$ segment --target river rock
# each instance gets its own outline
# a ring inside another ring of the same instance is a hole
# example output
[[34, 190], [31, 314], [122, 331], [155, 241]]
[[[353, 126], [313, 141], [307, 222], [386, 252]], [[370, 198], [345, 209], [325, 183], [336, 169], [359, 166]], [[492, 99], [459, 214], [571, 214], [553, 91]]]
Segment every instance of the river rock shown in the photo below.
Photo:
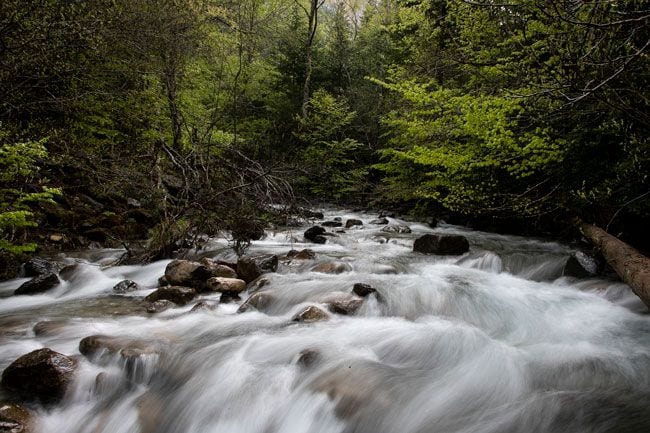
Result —
[[331, 274], [338, 274], [351, 271], [352, 267], [349, 264], [341, 262], [325, 262], [327, 263], [322, 263], [312, 268], [311, 271], [314, 272], [324, 273]]
[[327, 239], [323, 236], [326, 232], [326, 228], [319, 226], [314, 226], [304, 232], [304, 238], [314, 243], [322, 244], [326, 243]]
[[[165, 270], [165, 277], [168, 283], [172, 285], [193, 287], [198, 288], [210, 277], [209, 273], [205, 267], [201, 263], [184, 260], [174, 260], [168, 264]], [[201, 272], [201, 268], [203, 268], [203, 272]]]
[[345, 224], [345, 227], [349, 229], [350, 228], [354, 226], [363, 226], [363, 222], [361, 220], [357, 219], [348, 219]]
[[204, 300], [198, 302], [194, 305], [190, 311], [191, 312], [208, 311], [212, 311], [216, 309], [217, 307], [217, 303], [215, 302], [211, 302]]
[[147, 313], [153, 314], [162, 312], [168, 309], [176, 307], [177, 305], [171, 301], [167, 300], [156, 300], [158, 301], [151, 302], [146, 304], [146, 309]]
[[308, 306], [293, 316], [291, 320], [295, 322], [309, 322], [324, 321], [329, 319], [329, 316], [326, 312], [315, 306]]
[[96, 360], [105, 355], [112, 355], [119, 354], [124, 359], [134, 359], [143, 355], [160, 354], [160, 347], [158, 343], [139, 339], [101, 335], [93, 335], [82, 339], [79, 344], [79, 351], [86, 357], [91, 360]]
[[238, 278], [237, 272], [230, 266], [218, 262], [212, 259], [208, 258], [204, 258], [200, 260], [201, 264], [209, 269], [211, 277], [236, 278]]
[[45, 403], [56, 403], [62, 399], [73, 377], [77, 364], [72, 358], [47, 348], [43, 348], [21, 356], [7, 367], [2, 374], [2, 386], [8, 391], [17, 395], [26, 400], [35, 400]]
[[385, 217], [381, 217], [370, 221], [370, 224], [377, 225], [385, 225], [389, 224], [389, 222]]
[[0, 433], [29, 433], [31, 430], [31, 416], [28, 410], [19, 405], [4, 401], [0, 401]]
[[355, 283], [353, 287], [353, 293], [361, 297], [365, 297], [373, 293], [376, 293], [376, 289], [375, 289], [369, 285], [364, 283]]
[[343, 226], [343, 223], [339, 221], [326, 221], [321, 223], [321, 226], [326, 227], [339, 227]]
[[53, 320], [49, 321], [42, 321], [38, 322], [34, 325], [33, 330], [34, 334], [38, 337], [43, 336], [49, 336], [53, 335], [57, 333], [65, 327], [67, 323], [65, 320]]
[[303, 217], [308, 218], [318, 219], [322, 219], [324, 218], [324, 214], [322, 212], [309, 210], [309, 209], [308, 209], [303, 208], [299, 209], [299, 212]]
[[264, 273], [275, 272], [278, 267], [278, 255], [265, 254], [264, 255], [250, 256], [244, 256], [240, 257], [237, 263], [237, 270], [239, 277], [247, 283], [250, 283]]
[[144, 298], [144, 302], [155, 302], [161, 300], [167, 300], [179, 305], [185, 305], [196, 297], [197, 293], [194, 288], [178, 286], [168, 286], [159, 288]]
[[469, 251], [469, 241], [463, 236], [459, 235], [427, 234], [415, 240], [413, 248], [413, 251], [427, 254], [448, 255], [459, 255]]
[[76, 273], [79, 270], [80, 266], [78, 263], [74, 263], [63, 267], [59, 272], [59, 278], [65, 281], [69, 281]]
[[48, 291], [60, 284], [60, 281], [58, 277], [55, 273], [50, 273], [46, 274], [40, 275], [24, 283], [14, 291], [14, 295], [29, 295], [41, 293]]
[[137, 283], [131, 280], [123, 280], [115, 285], [113, 288], [113, 292], [118, 293], [126, 293], [135, 291], [140, 290], [140, 288]]
[[318, 350], [314, 349], [306, 349], [298, 353], [297, 364], [304, 368], [309, 368], [315, 365], [322, 360], [322, 354]]
[[290, 250], [287, 254], [287, 258], [298, 260], [312, 260], [316, 258], [316, 254], [313, 250], [309, 249], [304, 249], [300, 251], [294, 250]]
[[36, 277], [41, 275], [45, 275], [53, 273], [57, 273], [61, 268], [61, 264], [53, 261], [38, 257], [32, 257], [26, 262], [22, 266], [22, 274], [26, 277]]
[[411, 230], [409, 226], [401, 224], [391, 224], [382, 228], [381, 231], [384, 232], [392, 233], [405, 234], [411, 233]]
[[236, 312], [241, 313], [253, 310], [263, 311], [271, 305], [275, 301], [275, 297], [267, 291], [260, 291], [253, 294], [243, 303]]
[[336, 293], [331, 293], [321, 298], [321, 302], [327, 305], [329, 310], [334, 313], [344, 315], [353, 315], [356, 313], [363, 303], [363, 299], [347, 293], [335, 292]]
[[595, 276], [597, 273], [597, 265], [594, 260], [582, 252], [579, 252], [574, 255], [569, 256], [562, 270], [562, 275], [577, 278], [587, 278]]
[[210, 290], [217, 292], [225, 292], [233, 294], [237, 294], [243, 292], [246, 288], [246, 282], [240, 279], [232, 278], [213, 277], [207, 281], [207, 285]]

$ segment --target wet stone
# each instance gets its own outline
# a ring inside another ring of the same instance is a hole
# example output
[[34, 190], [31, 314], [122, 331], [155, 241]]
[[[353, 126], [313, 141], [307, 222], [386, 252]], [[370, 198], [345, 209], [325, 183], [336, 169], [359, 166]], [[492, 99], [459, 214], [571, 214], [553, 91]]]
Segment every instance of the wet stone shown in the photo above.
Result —
[[273, 272], [277, 271], [278, 265], [278, 255], [265, 254], [264, 255], [248, 256], [244, 256], [240, 257], [237, 263], [237, 272], [240, 278], [244, 280], [246, 283], [250, 283], [261, 275], [265, 273]]
[[353, 287], [353, 293], [361, 297], [365, 297], [373, 293], [376, 293], [376, 289], [375, 289], [368, 284], [362, 283], [356, 283]]
[[322, 355], [318, 350], [314, 349], [305, 349], [298, 354], [297, 364], [304, 368], [309, 368], [319, 363], [322, 359]]
[[382, 232], [393, 233], [402, 234], [406, 234], [411, 233], [411, 229], [407, 225], [399, 224], [389, 224], [391, 225], [387, 225], [381, 229]]
[[198, 302], [194, 305], [190, 311], [191, 312], [208, 311], [212, 311], [216, 309], [218, 304], [216, 302], [212, 302], [203, 300]]
[[34, 325], [33, 330], [34, 334], [38, 337], [43, 336], [51, 336], [56, 334], [65, 327], [67, 322], [64, 320], [54, 320], [50, 321], [40, 321]]
[[42, 293], [50, 290], [60, 284], [60, 281], [57, 275], [53, 273], [47, 273], [49, 274], [40, 275], [24, 283], [19, 287], [15, 290], [14, 295], [29, 295]]
[[469, 250], [469, 242], [464, 236], [458, 235], [428, 234], [415, 240], [413, 248], [413, 252], [418, 252], [426, 254], [447, 255], [458, 255], [463, 254]]
[[232, 278], [212, 277], [207, 282], [207, 286], [211, 291], [220, 292], [225, 292], [237, 294], [243, 292], [246, 288], [246, 282], [240, 279]]
[[325, 262], [327, 263], [322, 263], [316, 266], [311, 269], [312, 272], [316, 272], [330, 274], [338, 274], [351, 271], [352, 267], [349, 264], [341, 262]]
[[171, 308], [178, 306], [176, 304], [168, 300], [158, 300], [150, 303], [146, 303], [146, 312], [152, 314], [159, 313]]
[[363, 222], [361, 220], [357, 219], [348, 219], [345, 224], [345, 227], [349, 229], [350, 228], [356, 226], [363, 226]]
[[319, 226], [314, 226], [304, 232], [304, 238], [314, 243], [322, 244], [326, 243], [327, 239], [323, 236], [326, 232], [326, 228]]
[[131, 280], [123, 280], [115, 285], [113, 288], [113, 292], [123, 294], [121, 293], [126, 293], [135, 291], [140, 290], [140, 288], [137, 283]]
[[309, 322], [324, 321], [329, 319], [329, 316], [326, 312], [315, 306], [308, 306], [293, 316], [291, 320], [294, 322]]
[[237, 312], [241, 313], [253, 310], [263, 311], [271, 305], [275, 301], [275, 297], [267, 291], [261, 291], [253, 294], [240, 306]]
[[62, 399], [73, 377], [77, 363], [70, 357], [47, 348], [32, 351], [20, 357], [8, 366], [2, 373], [2, 386], [8, 391], [28, 401], [39, 401], [43, 403], [57, 403]]
[[339, 221], [326, 221], [321, 223], [321, 226], [326, 227], [339, 227], [343, 226], [343, 223]]
[[185, 305], [196, 297], [197, 293], [195, 289], [193, 288], [177, 286], [160, 287], [155, 291], [144, 298], [144, 302], [154, 302], [162, 300], [167, 300], [179, 305]]
[[27, 409], [19, 405], [5, 401], [0, 401], [0, 433], [29, 433], [31, 430], [31, 415]]

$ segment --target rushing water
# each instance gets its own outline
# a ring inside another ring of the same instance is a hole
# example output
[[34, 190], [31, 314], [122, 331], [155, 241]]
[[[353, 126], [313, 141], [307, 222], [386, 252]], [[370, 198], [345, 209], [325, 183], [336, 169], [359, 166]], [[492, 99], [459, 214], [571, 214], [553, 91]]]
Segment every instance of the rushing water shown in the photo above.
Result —
[[[125, 432], [314, 433], [358, 432], [371, 433], [477, 432], [650, 432], [650, 315], [626, 285], [600, 279], [580, 280], [561, 277], [562, 266], [572, 250], [560, 244], [444, 226], [435, 229], [408, 222], [414, 233], [397, 235], [380, 232], [381, 227], [368, 224], [374, 215], [330, 211], [325, 217], [360, 218], [366, 223], [319, 245], [297, 242], [305, 228], [275, 232], [253, 245], [250, 253], [286, 254], [290, 248], [311, 248], [317, 252], [316, 261], [283, 263], [264, 288], [275, 297], [266, 312], [236, 313], [238, 304], [220, 304], [215, 310], [191, 312], [192, 304], [151, 316], [146, 314], [139, 299], [153, 290], [168, 261], [142, 266], [103, 267], [121, 251], [96, 251], [75, 257], [80, 266], [62, 285], [46, 295], [9, 296], [25, 279], [0, 283], [0, 369], [26, 352], [45, 347], [70, 355], [79, 354], [80, 366], [72, 390], [56, 408], [37, 409], [37, 431], [75, 433]], [[78, 353], [79, 340], [93, 334], [133, 337], [155, 341], [162, 353], [141, 356], [135, 363], [107, 356], [92, 363]], [[307, 305], [319, 305], [331, 292], [348, 292], [359, 281], [377, 288], [379, 296], [370, 295], [355, 316], [332, 315], [328, 321], [306, 324], [290, 322], [293, 315]], [[461, 257], [426, 256], [411, 252], [414, 238], [428, 232], [462, 233], [470, 240], [471, 252]], [[352, 271], [334, 275], [310, 272], [314, 264], [333, 260], [350, 263]], [[124, 296], [112, 295], [111, 286], [128, 277], [147, 289]], [[224, 240], [215, 240], [208, 245], [211, 258], [234, 259]], [[52, 322], [47, 332], [34, 336], [33, 326], [44, 319]], [[218, 293], [200, 297], [217, 300]]]

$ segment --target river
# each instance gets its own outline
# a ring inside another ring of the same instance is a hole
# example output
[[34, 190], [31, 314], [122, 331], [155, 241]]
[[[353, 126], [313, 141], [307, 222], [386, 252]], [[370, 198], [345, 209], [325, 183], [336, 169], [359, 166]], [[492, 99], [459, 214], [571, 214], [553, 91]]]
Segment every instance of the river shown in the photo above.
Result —
[[[0, 283], [0, 369], [27, 352], [44, 347], [79, 358], [79, 367], [72, 387], [62, 402], [51, 409], [36, 408], [36, 431], [70, 433], [204, 433], [359, 433], [650, 432], [650, 314], [623, 283], [594, 278], [581, 280], [561, 276], [563, 264], [574, 249], [554, 242], [481, 232], [444, 224], [434, 229], [424, 224], [391, 219], [391, 223], [409, 224], [412, 234], [389, 234], [381, 231], [382, 226], [369, 224], [376, 215], [329, 209], [325, 217], [359, 218], [365, 225], [348, 229], [323, 245], [303, 242], [304, 227], [268, 233], [265, 239], [254, 242], [248, 253], [286, 254], [290, 249], [312, 248], [317, 255], [315, 260], [283, 262], [264, 287], [274, 299], [264, 311], [237, 313], [238, 303], [219, 304], [216, 309], [189, 312], [194, 303], [153, 315], [145, 312], [140, 298], [153, 291], [169, 260], [141, 266], [106, 266], [123, 252], [118, 250], [93, 250], [66, 256], [65, 261], [80, 263], [63, 284], [44, 295], [12, 296], [24, 278]], [[162, 350], [127, 362], [118, 356], [91, 362], [79, 354], [80, 339], [95, 334], [155, 340]], [[377, 289], [354, 315], [331, 314], [329, 320], [312, 323], [292, 323], [292, 316], [307, 305], [320, 305], [331, 293], [350, 292], [354, 283], [366, 283]], [[414, 238], [426, 233], [464, 234], [470, 242], [470, 252], [462, 256], [430, 256], [412, 252]], [[224, 239], [213, 239], [201, 254], [225, 260], [236, 259]], [[351, 272], [328, 274], [309, 271], [316, 264], [334, 260], [351, 265]], [[144, 289], [125, 295], [114, 295], [111, 288], [122, 279], [133, 279]], [[47, 332], [33, 333], [35, 323], [49, 320]], [[219, 300], [219, 294], [200, 295], [200, 299]]]

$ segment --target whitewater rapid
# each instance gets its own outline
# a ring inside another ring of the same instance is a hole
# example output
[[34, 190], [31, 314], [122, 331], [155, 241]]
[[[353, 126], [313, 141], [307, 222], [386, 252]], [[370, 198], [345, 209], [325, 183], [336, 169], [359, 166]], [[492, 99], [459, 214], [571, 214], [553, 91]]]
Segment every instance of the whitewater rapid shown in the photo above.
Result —
[[[122, 253], [118, 250], [101, 250], [68, 255], [63, 259], [79, 265], [62, 285], [43, 295], [11, 296], [25, 278], [0, 283], [0, 369], [29, 351], [45, 347], [80, 359], [74, 385], [61, 404], [49, 409], [35, 407], [37, 432], [88, 433], [228, 433], [359, 433], [650, 432], [650, 314], [625, 284], [598, 278], [581, 280], [562, 276], [562, 269], [573, 248], [553, 242], [481, 232], [444, 224], [434, 229], [424, 224], [393, 219], [389, 222], [410, 225], [412, 234], [389, 234], [369, 222], [377, 215], [329, 209], [324, 217], [358, 218], [365, 225], [348, 229], [323, 245], [304, 242], [302, 235], [307, 226], [267, 232], [266, 239], [254, 242], [248, 254], [269, 253], [284, 255], [291, 249], [312, 248], [318, 256], [313, 261], [281, 263], [278, 272], [266, 275], [264, 290], [273, 295], [273, 302], [262, 312], [237, 313], [238, 303], [220, 304], [213, 310], [190, 311], [194, 303], [152, 315], [145, 312], [140, 299], [153, 291], [169, 260], [142, 266], [107, 266]], [[91, 362], [79, 353], [79, 340], [96, 334], [154, 340], [163, 349], [130, 363], [117, 356]], [[366, 283], [377, 289], [353, 316], [331, 314], [327, 322], [293, 323], [291, 317], [307, 305], [323, 306], [323, 299], [335, 292], [350, 293], [354, 283]], [[412, 252], [413, 239], [426, 233], [459, 233], [469, 238], [470, 252], [462, 256], [430, 256]], [[225, 239], [212, 239], [199, 255], [225, 260], [236, 259]], [[314, 265], [334, 260], [351, 265], [351, 272], [327, 274], [309, 271]], [[136, 281], [143, 289], [126, 295], [114, 295], [111, 288], [124, 278]], [[35, 335], [32, 327], [43, 320], [53, 324], [47, 332]], [[219, 294], [202, 294], [199, 299], [218, 300]]]

